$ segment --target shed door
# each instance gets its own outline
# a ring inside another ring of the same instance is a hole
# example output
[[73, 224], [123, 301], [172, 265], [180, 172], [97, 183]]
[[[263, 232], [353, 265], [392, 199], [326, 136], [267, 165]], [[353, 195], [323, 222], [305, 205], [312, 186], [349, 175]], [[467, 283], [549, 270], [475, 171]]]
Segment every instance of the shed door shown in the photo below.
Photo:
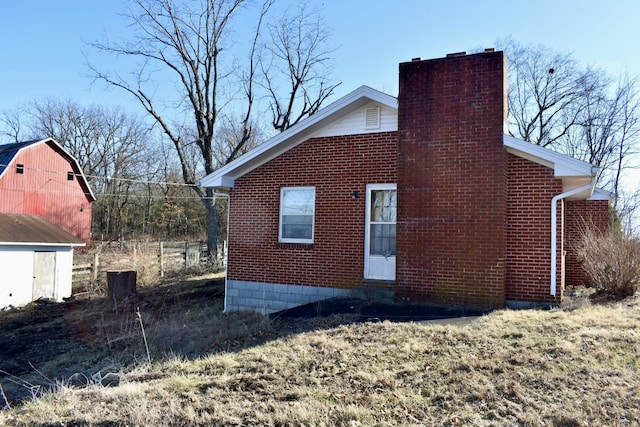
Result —
[[396, 256], [396, 184], [367, 184], [365, 248], [365, 270], [364, 275], [365, 279], [386, 280], [395, 280]]
[[40, 298], [46, 298], [55, 299], [55, 276], [56, 254], [54, 251], [36, 251], [34, 254], [34, 266], [33, 289], [32, 299], [36, 300]]

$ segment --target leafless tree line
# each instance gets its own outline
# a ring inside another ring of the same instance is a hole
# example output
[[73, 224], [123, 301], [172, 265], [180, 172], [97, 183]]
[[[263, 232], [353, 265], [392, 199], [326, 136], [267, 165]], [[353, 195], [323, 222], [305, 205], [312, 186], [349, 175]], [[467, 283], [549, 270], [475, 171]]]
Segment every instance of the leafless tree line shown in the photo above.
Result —
[[[54, 137], [79, 159], [99, 197], [95, 207], [95, 231], [111, 235], [128, 230], [153, 231], [155, 225], [181, 224], [188, 234], [197, 224], [206, 231], [209, 247], [217, 247], [218, 230], [225, 220], [224, 205], [212, 190], [196, 187], [198, 179], [235, 159], [274, 132], [283, 131], [317, 111], [338, 85], [329, 78], [332, 49], [329, 44], [329, 32], [317, 12], [305, 3], [296, 7], [277, 11], [276, 0], [253, 1], [243, 0], [134, 0], [123, 15], [134, 30], [133, 37], [122, 40], [105, 38], [90, 44], [100, 56], [114, 55], [123, 67], [104, 70], [90, 64], [90, 72], [96, 80], [125, 91], [142, 107], [143, 118], [96, 106], [82, 107], [71, 101], [50, 100], [38, 101], [19, 110], [4, 113], [5, 134], [15, 140], [44, 135]], [[258, 117], [269, 111], [273, 115], [268, 126]], [[150, 182], [178, 182], [185, 185], [154, 184]], [[200, 206], [193, 204], [194, 197], [200, 200]]]
[[73, 101], [49, 98], [33, 102], [2, 114], [0, 120], [4, 125], [2, 142], [15, 142], [52, 137], [78, 160], [97, 198], [93, 208], [93, 233], [95, 238], [116, 239], [136, 233], [164, 238], [204, 237], [204, 213], [200, 203], [189, 188], [183, 185], [178, 166], [169, 147], [163, 143], [161, 136], [140, 119], [119, 109], [109, 109], [98, 105], [82, 106]]

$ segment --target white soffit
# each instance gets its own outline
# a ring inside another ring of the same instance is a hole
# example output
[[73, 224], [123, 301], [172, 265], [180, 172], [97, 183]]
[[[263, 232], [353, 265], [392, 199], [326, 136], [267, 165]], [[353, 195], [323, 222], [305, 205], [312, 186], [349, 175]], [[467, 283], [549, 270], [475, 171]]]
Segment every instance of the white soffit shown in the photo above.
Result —
[[505, 134], [503, 137], [503, 143], [508, 152], [517, 156], [554, 169], [554, 176], [559, 178], [566, 177], [592, 177], [597, 173], [598, 169], [593, 167], [591, 164], [578, 160], [557, 152], [516, 138]]

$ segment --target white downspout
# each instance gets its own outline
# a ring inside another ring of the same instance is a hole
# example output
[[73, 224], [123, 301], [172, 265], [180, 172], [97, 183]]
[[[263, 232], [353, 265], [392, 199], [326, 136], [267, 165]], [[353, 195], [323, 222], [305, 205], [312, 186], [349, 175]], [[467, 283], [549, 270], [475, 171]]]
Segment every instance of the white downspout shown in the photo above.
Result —
[[[223, 196], [227, 198], [227, 217], [226, 221], [227, 227], [227, 244], [226, 249], [225, 256], [226, 258], [228, 253], [229, 237], [229, 226], [230, 204], [230, 195], [227, 193], [222, 193]], [[227, 306], [227, 298], [228, 292], [227, 285], [227, 279], [228, 275], [226, 273], [226, 269], [228, 265], [227, 259], [225, 262], [225, 271], [224, 294], [225, 296], [223, 302], [223, 313], [228, 313]]]
[[550, 293], [551, 297], [556, 295], [557, 280], [556, 275], [557, 277], [557, 202], [562, 199], [566, 198], [584, 191], [590, 190], [592, 193], [595, 188], [596, 180], [594, 175], [589, 184], [579, 187], [557, 195], [552, 198], [551, 205], [551, 270]]

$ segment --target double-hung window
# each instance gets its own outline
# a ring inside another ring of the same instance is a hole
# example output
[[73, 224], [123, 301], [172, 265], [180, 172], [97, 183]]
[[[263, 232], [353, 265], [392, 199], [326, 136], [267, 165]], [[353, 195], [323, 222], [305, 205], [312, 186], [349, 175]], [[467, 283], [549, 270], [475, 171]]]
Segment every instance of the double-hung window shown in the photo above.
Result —
[[281, 188], [279, 241], [285, 243], [313, 243], [314, 229], [315, 195], [315, 187], [285, 187]]

